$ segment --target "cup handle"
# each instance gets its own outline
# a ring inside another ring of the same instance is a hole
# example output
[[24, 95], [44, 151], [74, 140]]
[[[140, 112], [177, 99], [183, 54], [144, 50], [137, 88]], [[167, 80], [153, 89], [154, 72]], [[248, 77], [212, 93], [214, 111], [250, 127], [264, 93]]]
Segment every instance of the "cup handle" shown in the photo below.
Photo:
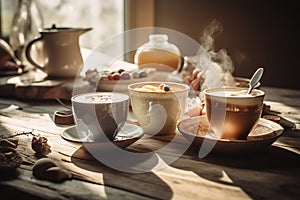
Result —
[[27, 60], [34, 66], [42, 70], [43, 72], [44, 68], [39, 65], [32, 59], [31, 55], [31, 51], [32, 45], [36, 42], [40, 41], [43, 38], [41, 37], [34, 39], [30, 41], [26, 47], [26, 52], [25, 50]]
[[151, 102], [149, 102], [149, 106], [147, 116], [149, 117], [150, 123], [147, 125], [142, 127], [145, 132], [149, 134], [153, 134], [153, 135], [159, 132], [163, 128], [165, 123], [167, 119], [167, 114], [164, 107], [161, 105], [157, 103]]

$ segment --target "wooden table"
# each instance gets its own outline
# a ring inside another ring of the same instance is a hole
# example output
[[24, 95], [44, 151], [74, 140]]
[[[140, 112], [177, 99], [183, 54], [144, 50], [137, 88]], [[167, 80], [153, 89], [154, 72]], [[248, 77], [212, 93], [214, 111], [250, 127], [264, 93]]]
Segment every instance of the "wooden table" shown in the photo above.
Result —
[[[12, 173], [1, 172], [0, 185], [0, 196], [8, 195], [12, 199], [299, 199], [300, 193], [300, 91], [276, 88], [262, 87], [267, 92], [265, 103], [271, 106], [271, 110], [279, 112], [281, 117], [287, 119], [295, 124], [295, 128], [286, 127], [283, 134], [268, 150], [257, 155], [237, 157], [226, 157], [210, 154], [201, 160], [194, 149], [190, 148], [174, 162], [165, 168], [144, 173], [131, 173], [115, 170], [97, 161], [90, 155], [81, 149], [81, 144], [67, 141], [61, 137], [61, 133], [70, 126], [56, 125], [53, 121], [53, 114], [55, 110], [61, 110], [66, 109], [55, 101], [20, 101], [2, 98], [0, 100], [0, 135], [11, 135], [31, 131], [35, 134], [39, 134], [48, 138], [52, 151], [48, 156], [56, 161], [64, 168], [70, 171], [74, 176], [72, 180], [67, 180], [62, 183], [55, 183], [44, 180], [39, 180], [33, 177], [31, 169], [37, 158], [30, 146], [32, 135], [18, 135], [19, 143], [17, 150], [23, 157], [23, 163]], [[157, 137], [141, 139], [125, 149], [129, 151], [138, 153], [151, 151], [160, 148], [168, 143], [172, 136]], [[187, 140], [178, 132], [177, 145], [186, 144]], [[169, 157], [174, 156], [173, 152], [164, 152]]]

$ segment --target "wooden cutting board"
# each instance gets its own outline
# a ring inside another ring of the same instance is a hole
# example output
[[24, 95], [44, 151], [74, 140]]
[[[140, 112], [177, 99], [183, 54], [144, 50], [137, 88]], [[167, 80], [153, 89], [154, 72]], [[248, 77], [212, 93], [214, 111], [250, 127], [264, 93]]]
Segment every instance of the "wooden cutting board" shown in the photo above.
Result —
[[[74, 87], [76, 87], [76, 91], [90, 91], [94, 88], [86, 81], [79, 79], [80, 84], [75, 84], [78, 86], [74, 86], [74, 79], [51, 79], [47, 78], [44, 72], [37, 70], [31, 70], [20, 75], [14, 76], [10, 76], [0, 77], [0, 97], [10, 97], [19, 99], [24, 100], [28, 99], [32, 100], [49, 99], [57, 99], [57, 98], [61, 99], [70, 100]], [[79, 82], [77, 78], [76, 83]]]
[[[77, 93], [82, 91], [84, 92], [95, 91], [95, 86], [89, 84], [87, 81], [81, 80], [76, 79], [76, 87], [74, 84], [74, 80], [70, 79], [47, 79], [46, 74], [42, 71], [38, 69], [35, 70], [33, 66], [28, 65], [29, 70], [21, 75], [2, 76], [0, 75], [0, 97], [12, 97], [20, 99], [33, 99], [37, 100], [42, 99], [54, 99], [58, 98], [63, 99], [70, 100], [73, 92], [74, 86]], [[106, 67], [108, 63], [111, 71], [116, 70], [122, 68], [126, 70], [131, 70], [139, 68], [135, 64], [123, 61], [115, 60], [97, 51], [93, 51], [89, 49], [81, 48], [81, 51], [83, 59], [86, 63], [85, 63], [83, 71], [85, 71], [95, 66], [99, 67], [99, 71], [103, 66], [106, 71], [108, 69]], [[114, 60], [113, 62], [110, 61]]]

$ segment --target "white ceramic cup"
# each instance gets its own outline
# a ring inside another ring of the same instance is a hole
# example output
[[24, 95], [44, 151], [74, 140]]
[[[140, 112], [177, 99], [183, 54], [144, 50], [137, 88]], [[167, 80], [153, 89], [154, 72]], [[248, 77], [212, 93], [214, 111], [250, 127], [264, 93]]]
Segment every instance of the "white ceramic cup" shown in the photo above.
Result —
[[117, 133], [123, 128], [125, 123], [127, 119], [129, 107], [129, 96], [125, 94], [121, 93], [103, 92], [90, 92], [92, 93], [87, 93], [76, 95], [71, 98], [72, 105], [72, 109], [77, 130], [83, 138], [82, 139], [94, 142], [113, 141]]

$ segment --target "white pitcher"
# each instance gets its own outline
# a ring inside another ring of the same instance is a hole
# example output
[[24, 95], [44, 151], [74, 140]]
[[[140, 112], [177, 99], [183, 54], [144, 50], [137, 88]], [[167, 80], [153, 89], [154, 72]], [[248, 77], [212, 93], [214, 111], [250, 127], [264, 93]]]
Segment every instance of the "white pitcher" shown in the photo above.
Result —
[[[93, 28], [56, 28], [54, 24], [51, 28], [39, 28], [38, 30], [41, 36], [29, 42], [26, 48], [26, 56], [29, 62], [34, 66], [40, 69], [46, 73], [49, 77], [64, 78], [68, 78], [75, 77], [80, 69], [83, 63], [82, 57], [79, 44], [79, 36], [84, 33], [92, 29]], [[37, 46], [35, 45], [40, 45], [39, 48], [32, 48]]]

